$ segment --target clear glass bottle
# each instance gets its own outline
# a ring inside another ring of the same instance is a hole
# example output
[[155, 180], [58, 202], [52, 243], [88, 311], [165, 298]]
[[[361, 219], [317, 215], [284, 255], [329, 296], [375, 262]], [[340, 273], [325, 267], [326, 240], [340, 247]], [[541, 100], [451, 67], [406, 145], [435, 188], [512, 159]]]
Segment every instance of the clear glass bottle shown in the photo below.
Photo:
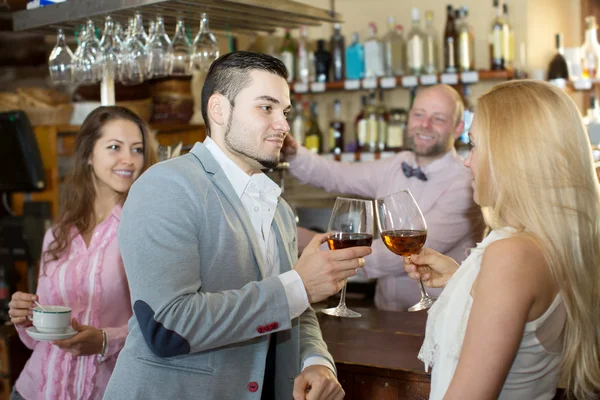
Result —
[[600, 46], [597, 37], [597, 28], [595, 16], [589, 16], [585, 18], [586, 26], [585, 41], [581, 49], [583, 74], [583, 78], [593, 79], [599, 76], [598, 72], [600, 61]]
[[322, 39], [317, 41], [317, 49], [314, 55], [315, 60], [315, 64], [316, 82], [325, 82], [329, 81], [329, 75], [331, 64], [331, 53], [325, 49], [325, 40]]
[[364, 78], [365, 74], [365, 56], [364, 49], [363, 45], [359, 42], [359, 35], [356, 31], [352, 35], [352, 41], [346, 51], [346, 79], [351, 80], [355, 80]]
[[281, 60], [287, 68], [288, 74], [287, 82], [293, 82], [295, 79], [296, 73], [295, 75], [296, 46], [292, 37], [290, 29], [286, 29], [284, 38], [281, 49], [280, 56]]
[[437, 74], [438, 70], [439, 60], [438, 51], [439, 53], [438, 42], [438, 33], [434, 27], [433, 12], [429, 10], [425, 12], [425, 25], [424, 56], [424, 73], [430, 75]]
[[187, 76], [191, 75], [192, 57], [192, 47], [185, 30], [185, 26], [183, 18], [178, 18], [177, 23], [176, 32], [172, 40], [171, 46], [169, 50], [171, 56], [170, 65], [170, 75], [175, 76]]
[[201, 18], [199, 31], [196, 36], [193, 43], [193, 63], [194, 69], [201, 71], [208, 71], [211, 65], [219, 56], [219, 49], [217, 40], [214, 34], [209, 30], [209, 21], [206, 13], [202, 13]]
[[449, 73], [457, 73], [457, 37], [458, 37], [453, 7], [452, 5], [447, 5], [447, 16], [444, 34], [444, 72]]
[[388, 16], [388, 32], [383, 39], [385, 52], [385, 76], [391, 76], [402, 75], [404, 74], [405, 54], [405, 43], [402, 25], [397, 25], [394, 16]]
[[363, 152], [375, 152], [377, 148], [379, 132], [379, 117], [378, 110], [375, 93], [371, 92], [369, 95], [369, 100], [365, 112], [366, 134], [365, 142], [363, 148], [360, 150]]
[[298, 41], [297, 58], [297, 65], [296, 69], [297, 73], [297, 81], [303, 83], [308, 84], [310, 80], [310, 63], [309, 59], [308, 38], [308, 30], [306, 26], [301, 26], [300, 31], [300, 36]]
[[475, 69], [474, 60], [474, 38], [473, 29], [468, 22], [468, 11], [466, 7], [462, 6], [459, 10], [458, 39], [458, 67], [461, 72], [467, 71], [471, 71]]
[[48, 61], [50, 77], [52, 84], [68, 86], [72, 83], [73, 58], [74, 56], [66, 42], [66, 38], [62, 29], [58, 29], [57, 34], [57, 41], [49, 57], [49, 61]]
[[420, 27], [420, 12], [418, 8], [412, 8], [412, 26], [407, 37], [407, 69], [409, 74], [414, 75], [421, 75], [424, 69], [424, 57], [425, 35]]
[[367, 113], [367, 96], [362, 96], [361, 101], [362, 107], [355, 119], [355, 142], [353, 146], [347, 151], [354, 151], [358, 152], [362, 151], [368, 147], [368, 129], [366, 117]]
[[308, 150], [316, 154], [319, 154], [323, 152], [323, 135], [319, 127], [318, 120], [318, 107], [316, 102], [311, 103], [311, 110], [310, 127], [307, 133], [305, 138], [304, 145]]
[[370, 37], [364, 42], [365, 66], [365, 78], [375, 78], [384, 76], [385, 69], [384, 64], [384, 51], [383, 44], [377, 36], [377, 25], [372, 21], [369, 25]]
[[345, 39], [341, 32], [341, 25], [337, 22], [334, 26], [334, 30], [330, 40], [330, 47], [332, 62], [331, 61], [332, 69], [332, 81], [343, 81], [345, 74]]
[[148, 53], [145, 45], [147, 37], [144, 30], [142, 15], [137, 11], [130, 25], [128, 36], [124, 44], [124, 49], [122, 53], [122, 65], [120, 77], [121, 82], [125, 85], [133, 85], [142, 83], [146, 78], [148, 74]]
[[171, 48], [171, 41], [165, 30], [164, 24], [164, 20], [162, 16], [157, 16], [155, 26], [155, 30], [154, 35], [151, 36], [147, 46], [148, 58], [148, 73], [149, 77], [163, 77], [169, 75], [169, 61], [172, 56], [169, 52]]

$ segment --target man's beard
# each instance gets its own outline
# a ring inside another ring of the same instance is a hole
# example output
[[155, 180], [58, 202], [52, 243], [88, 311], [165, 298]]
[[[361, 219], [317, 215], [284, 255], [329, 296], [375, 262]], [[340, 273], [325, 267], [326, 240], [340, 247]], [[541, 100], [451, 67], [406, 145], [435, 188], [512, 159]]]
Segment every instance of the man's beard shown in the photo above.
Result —
[[443, 146], [443, 144], [438, 141], [429, 148], [424, 151], [420, 151], [416, 148], [415, 143], [415, 138], [418, 133], [417, 131], [414, 135], [408, 135], [409, 148], [418, 156], [432, 156], [447, 152]]
[[278, 166], [280, 160], [280, 156], [278, 156], [274, 159], [269, 160], [269, 159], [262, 158], [259, 154], [252, 154], [244, 149], [236, 146], [235, 142], [231, 140], [231, 135], [230, 135], [233, 116], [233, 107], [232, 109], [227, 122], [224, 138], [225, 139], [225, 143], [229, 146], [230, 150], [249, 159], [256, 161], [259, 164], [266, 169], [272, 169]]

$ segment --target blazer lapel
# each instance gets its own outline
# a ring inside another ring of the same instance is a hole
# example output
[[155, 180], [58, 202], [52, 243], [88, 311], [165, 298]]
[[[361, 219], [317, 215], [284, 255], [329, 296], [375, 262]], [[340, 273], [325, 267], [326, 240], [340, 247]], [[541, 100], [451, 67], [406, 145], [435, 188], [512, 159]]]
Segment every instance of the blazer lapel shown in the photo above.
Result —
[[263, 255], [255, 232], [250, 219], [244, 206], [227, 177], [208, 149], [199, 142], [193, 148], [190, 153], [196, 156], [203, 166], [207, 173], [211, 174], [211, 178], [216, 187], [220, 190], [236, 212], [250, 241], [256, 261], [263, 279], [266, 277], [266, 269], [265, 260]]

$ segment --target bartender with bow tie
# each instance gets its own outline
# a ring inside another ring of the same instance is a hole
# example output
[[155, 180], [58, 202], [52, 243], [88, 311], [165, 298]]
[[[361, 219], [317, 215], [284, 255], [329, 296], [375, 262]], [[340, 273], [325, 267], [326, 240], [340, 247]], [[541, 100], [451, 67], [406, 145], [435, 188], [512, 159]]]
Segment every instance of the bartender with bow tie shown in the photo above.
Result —
[[[463, 115], [464, 107], [461, 97], [452, 87], [445, 85], [436, 85], [422, 89], [418, 92], [409, 114], [407, 126], [409, 143], [413, 151], [402, 151], [392, 157], [370, 162], [350, 163], [331, 161], [312, 153], [297, 143], [288, 135], [284, 149], [285, 158], [290, 164], [290, 171], [300, 182], [320, 187], [327, 191], [375, 199], [406, 189], [410, 190], [422, 211], [428, 226], [428, 235], [425, 245], [453, 258], [459, 263], [466, 257], [467, 250], [481, 240], [485, 226], [480, 208], [473, 202], [473, 192], [471, 174], [453, 147], [454, 142], [462, 133], [464, 128]], [[368, 278], [377, 278], [375, 303], [378, 308], [388, 310], [404, 310], [420, 299], [419, 288], [408, 277], [404, 271], [402, 258], [389, 251], [381, 240], [375, 240], [372, 245], [373, 253], [365, 258], [366, 264], [363, 271]], [[315, 233], [299, 227], [299, 244], [306, 242]], [[431, 295], [437, 296], [442, 289], [428, 289]]]

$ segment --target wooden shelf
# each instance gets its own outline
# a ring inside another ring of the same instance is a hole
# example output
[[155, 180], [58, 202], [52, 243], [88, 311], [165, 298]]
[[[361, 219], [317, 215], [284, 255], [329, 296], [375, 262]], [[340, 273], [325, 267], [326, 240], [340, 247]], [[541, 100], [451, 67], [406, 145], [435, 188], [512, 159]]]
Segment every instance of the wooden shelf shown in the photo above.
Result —
[[447, 83], [452, 85], [461, 84], [471, 84], [483, 81], [504, 80], [514, 79], [514, 75], [513, 71], [501, 70], [502, 71], [490, 70], [480, 70], [471, 72], [452, 74], [441, 74], [417, 77], [415, 76], [406, 76], [386, 77], [360, 80], [319, 83], [302, 84], [297, 82], [290, 84], [290, 91], [297, 93], [312, 93], [314, 94], [323, 92], [344, 90], [348, 91], [357, 90], [369, 90], [379, 88], [385, 89], [402, 88], [410, 89], [412, 87], [431, 85], [437, 83]]
[[160, 15], [164, 17], [166, 29], [169, 33], [174, 32], [177, 17], [184, 17], [187, 24], [197, 29], [202, 13], [207, 12], [212, 30], [252, 33], [261, 32], [272, 32], [277, 28], [298, 28], [302, 25], [317, 26], [324, 22], [341, 22], [341, 15], [326, 10], [290, 0], [86, 0], [71, 0], [64, 2], [33, 9], [13, 13], [13, 31], [29, 31], [55, 34], [57, 27], [69, 32], [84, 24], [87, 19], [92, 19], [98, 28], [103, 26], [105, 16], [110, 15], [126, 28], [128, 18], [133, 16], [134, 11], [140, 11], [145, 19]]

